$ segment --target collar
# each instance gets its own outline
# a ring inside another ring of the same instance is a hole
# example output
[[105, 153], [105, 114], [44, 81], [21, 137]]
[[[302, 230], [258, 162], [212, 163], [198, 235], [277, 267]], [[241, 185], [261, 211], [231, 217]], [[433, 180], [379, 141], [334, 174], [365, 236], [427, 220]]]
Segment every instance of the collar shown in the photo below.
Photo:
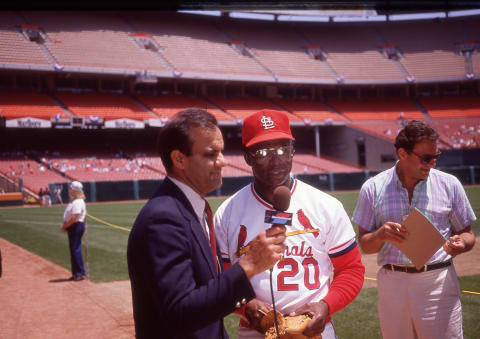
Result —
[[[397, 170], [399, 162], [399, 160], [397, 160], [394, 166], [393, 171], [393, 179], [395, 182], [398, 188], [404, 188], [403, 184], [398, 175]], [[419, 180], [415, 186], [416, 188], [417, 186], [417, 185], [421, 184], [427, 181], [430, 176], [430, 172], [426, 179], [423, 179]]]
[[398, 175], [397, 171], [399, 160], [397, 160], [394, 166], [393, 171], [393, 179], [395, 182], [398, 188], [403, 188], [403, 184], [400, 179]]
[[205, 199], [203, 198], [189, 186], [182, 182], [170, 176], [168, 176], [169, 179], [180, 188], [180, 189], [185, 195], [191, 204], [193, 208], [195, 213], [199, 219], [201, 221], [204, 215], [205, 205]]
[[[261, 197], [259, 193], [255, 190], [254, 183], [251, 183], [250, 185], [251, 191], [256, 200], [260, 202], [261, 204], [270, 209], [273, 209], [273, 207], [272, 203]], [[297, 186], [297, 179], [292, 177], [289, 188], [290, 190], [292, 196]]]

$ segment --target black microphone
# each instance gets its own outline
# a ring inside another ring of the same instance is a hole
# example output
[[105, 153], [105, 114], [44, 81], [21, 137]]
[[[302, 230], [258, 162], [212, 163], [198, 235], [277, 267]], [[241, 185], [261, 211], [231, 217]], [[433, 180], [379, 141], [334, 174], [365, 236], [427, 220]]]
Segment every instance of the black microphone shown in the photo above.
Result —
[[[289, 208], [291, 196], [290, 191], [287, 186], [280, 186], [274, 189], [272, 203], [274, 210], [266, 210], [265, 215], [265, 223], [270, 223], [274, 227], [283, 225], [287, 226], [292, 224], [292, 213], [284, 212]], [[269, 279], [270, 283], [270, 289], [273, 309], [275, 329], [276, 329], [277, 338], [280, 338], [280, 334], [278, 324], [277, 314], [274, 295], [273, 290], [273, 284], [272, 280], [273, 266], [270, 270], [270, 275]]]
[[[275, 210], [266, 210], [265, 215], [264, 222], [272, 225], [272, 227], [284, 225], [287, 226], [291, 226], [293, 214], [285, 212], [289, 207], [291, 195], [290, 194], [290, 190], [285, 186], [279, 186], [273, 191], [272, 205]], [[248, 244], [236, 252], [236, 256], [239, 257], [243, 255], [248, 251], [250, 246]]]
[[292, 222], [292, 218], [293, 214], [285, 212], [289, 207], [291, 196], [289, 188], [285, 186], [280, 186], [274, 189], [272, 203], [274, 210], [265, 210], [265, 218], [264, 222], [267, 223], [272, 224], [272, 228], [279, 225], [291, 226]]

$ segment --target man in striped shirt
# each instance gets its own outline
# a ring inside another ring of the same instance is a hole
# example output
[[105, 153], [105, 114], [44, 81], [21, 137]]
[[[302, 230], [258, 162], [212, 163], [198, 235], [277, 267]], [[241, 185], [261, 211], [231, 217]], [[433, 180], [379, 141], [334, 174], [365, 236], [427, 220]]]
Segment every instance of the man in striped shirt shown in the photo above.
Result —
[[[471, 249], [475, 242], [475, 237], [471, 229], [471, 224], [476, 218], [463, 187], [457, 178], [434, 168], [440, 155], [437, 143], [439, 136], [435, 130], [423, 122], [414, 120], [409, 122], [398, 134], [395, 143], [398, 160], [394, 167], [384, 171], [366, 181], [361, 188], [352, 219], [359, 227], [359, 244], [364, 253], [378, 253], [377, 260], [380, 269], [377, 274], [378, 299], [378, 309], [382, 334], [384, 339], [433, 338], [463, 338], [459, 282], [452, 262], [452, 258]], [[445, 244], [430, 258], [422, 269], [417, 270], [411, 262], [394, 244], [403, 242], [409, 235], [402, 223], [404, 219], [415, 207], [428, 218], [446, 240]]]

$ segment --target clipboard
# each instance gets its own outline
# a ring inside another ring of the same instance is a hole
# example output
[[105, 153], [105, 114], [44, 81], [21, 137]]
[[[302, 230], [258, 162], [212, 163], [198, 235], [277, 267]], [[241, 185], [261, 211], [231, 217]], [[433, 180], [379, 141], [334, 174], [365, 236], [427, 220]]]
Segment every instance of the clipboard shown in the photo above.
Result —
[[413, 209], [413, 210], [402, 223], [406, 227], [408, 234], [407, 239], [401, 243], [391, 243], [396, 247], [410, 259], [417, 269], [422, 268], [425, 264], [438, 250], [446, 241], [440, 233], [427, 217], [416, 208]]

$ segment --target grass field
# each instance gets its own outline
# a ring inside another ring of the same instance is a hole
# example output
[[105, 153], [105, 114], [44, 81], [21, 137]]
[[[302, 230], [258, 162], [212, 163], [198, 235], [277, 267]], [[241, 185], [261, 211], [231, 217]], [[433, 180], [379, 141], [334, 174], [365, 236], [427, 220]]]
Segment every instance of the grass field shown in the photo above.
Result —
[[[102, 282], [128, 279], [126, 259], [126, 248], [129, 231], [137, 214], [145, 202], [137, 202], [101, 203], [87, 205], [88, 213], [97, 219], [88, 218], [88, 237], [84, 237], [83, 242], [85, 246], [88, 241], [88, 264], [91, 281], [96, 282]], [[0, 237], [12, 242], [61, 266], [70, 269], [70, 262], [67, 235], [59, 230], [61, 225], [65, 206], [55, 206], [51, 207], [13, 208], [0, 208]], [[376, 307], [377, 292], [375, 288], [367, 288], [362, 290], [354, 302], [334, 316], [335, 326], [339, 338], [381, 338]], [[464, 309], [465, 338], [477, 338], [480, 331], [480, 295], [462, 295], [462, 302]], [[331, 193], [343, 203], [347, 213], [351, 216], [358, 196], [358, 192], [336, 192]], [[480, 217], [480, 187], [467, 187], [466, 191], [476, 215]], [[461, 277], [460, 281], [462, 290], [480, 291], [480, 275], [465, 277]], [[226, 318], [226, 323], [232, 338], [236, 338], [235, 329], [238, 323], [238, 318], [232, 315]], [[223, 200], [222, 198], [208, 198], [214, 211]], [[473, 229], [476, 235], [480, 235], [480, 223], [478, 219], [473, 225]]]

